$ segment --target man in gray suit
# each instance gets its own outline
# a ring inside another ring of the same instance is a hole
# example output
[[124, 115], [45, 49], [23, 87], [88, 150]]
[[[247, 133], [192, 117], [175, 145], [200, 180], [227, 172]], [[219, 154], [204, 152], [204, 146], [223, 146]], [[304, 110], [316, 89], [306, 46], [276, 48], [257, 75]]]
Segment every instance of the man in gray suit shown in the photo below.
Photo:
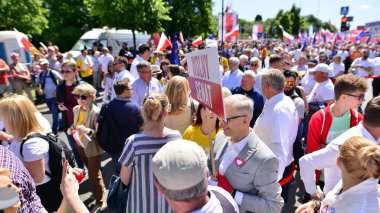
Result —
[[218, 185], [231, 192], [236, 202], [239, 206], [240, 212], [254, 212], [258, 213], [275, 212], [280, 212], [284, 202], [281, 196], [281, 188], [277, 181], [279, 164], [278, 160], [271, 150], [257, 137], [249, 126], [253, 110], [253, 104], [252, 100], [242, 95], [234, 95], [225, 98], [226, 116], [226, 122], [221, 118], [221, 124], [223, 132], [218, 133], [215, 139], [215, 158], [216, 170], [218, 174]]

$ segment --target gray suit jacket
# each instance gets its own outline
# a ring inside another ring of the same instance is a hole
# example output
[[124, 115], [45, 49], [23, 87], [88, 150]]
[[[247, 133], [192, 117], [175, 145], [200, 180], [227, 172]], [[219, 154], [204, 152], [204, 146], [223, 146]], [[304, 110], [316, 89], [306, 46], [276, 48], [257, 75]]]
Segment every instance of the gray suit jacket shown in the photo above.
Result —
[[[247, 144], [238, 155], [239, 159], [244, 159], [244, 164], [239, 167], [233, 162], [229, 165], [224, 175], [234, 190], [244, 193], [241, 205], [239, 206], [240, 212], [246, 212], [267, 213], [265, 212], [277, 213], [281, 212], [284, 202], [281, 196], [281, 187], [277, 181], [278, 175], [278, 169], [279, 165], [278, 160], [271, 150], [252, 132]], [[216, 135], [214, 148], [216, 168], [219, 172], [219, 166], [230, 138], [224, 135], [222, 131]]]

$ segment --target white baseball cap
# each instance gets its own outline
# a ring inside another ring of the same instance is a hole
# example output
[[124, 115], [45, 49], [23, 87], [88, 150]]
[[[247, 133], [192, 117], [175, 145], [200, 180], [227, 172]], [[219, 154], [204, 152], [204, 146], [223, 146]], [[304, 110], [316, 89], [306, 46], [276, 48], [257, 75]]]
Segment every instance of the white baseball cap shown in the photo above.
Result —
[[318, 64], [315, 68], [310, 70], [310, 72], [314, 72], [318, 71], [321, 72], [328, 73], [330, 72], [330, 68], [327, 64], [323, 63], [319, 63], [321, 64]]

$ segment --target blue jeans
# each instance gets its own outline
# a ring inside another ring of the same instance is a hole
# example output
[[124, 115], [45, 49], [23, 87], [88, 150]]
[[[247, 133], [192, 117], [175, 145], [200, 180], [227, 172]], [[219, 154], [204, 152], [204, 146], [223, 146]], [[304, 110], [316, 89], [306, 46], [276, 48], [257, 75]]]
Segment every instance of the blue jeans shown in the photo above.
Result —
[[66, 131], [65, 133], [66, 135], [70, 146], [72, 151], [73, 151], [74, 156], [77, 164], [78, 166], [78, 168], [84, 169], [84, 164], [76, 147], [76, 143], [72, 135], [68, 135]]
[[47, 105], [49, 109], [52, 114], [52, 118], [53, 122], [52, 129], [54, 134], [57, 134], [59, 129], [61, 118], [61, 116], [57, 106], [56, 99], [57, 98], [53, 97], [51, 98], [46, 98], [45, 100]]
[[112, 161], [113, 164], [115, 169], [116, 175], [119, 176], [120, 174], [121, 169], [121, 165], [118, 161], [122, 153], [122, 151], [118, 153], [114, 153], [110, 154]]

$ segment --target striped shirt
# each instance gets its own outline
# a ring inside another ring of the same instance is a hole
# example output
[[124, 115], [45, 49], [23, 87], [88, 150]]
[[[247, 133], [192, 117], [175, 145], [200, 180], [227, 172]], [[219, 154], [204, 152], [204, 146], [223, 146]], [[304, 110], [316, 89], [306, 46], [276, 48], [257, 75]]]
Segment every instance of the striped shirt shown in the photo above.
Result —
[[174, 130], [164, 137], [151, 137], [141, 133], [130, 136], [126, 141], [124, 149], [119, 161], [122, 165], [133, 167], [132, 176], [129, 191], [126, 212], [130, 213], [135, 212], [147, 213], [148, 212], [161, 213], [172, 212], [164, 197], [159, 194], [154, 184], [151, 166], [152, 159], [157, 151], [168, 142], [181, 138], [181, 135], [178, 131]]

